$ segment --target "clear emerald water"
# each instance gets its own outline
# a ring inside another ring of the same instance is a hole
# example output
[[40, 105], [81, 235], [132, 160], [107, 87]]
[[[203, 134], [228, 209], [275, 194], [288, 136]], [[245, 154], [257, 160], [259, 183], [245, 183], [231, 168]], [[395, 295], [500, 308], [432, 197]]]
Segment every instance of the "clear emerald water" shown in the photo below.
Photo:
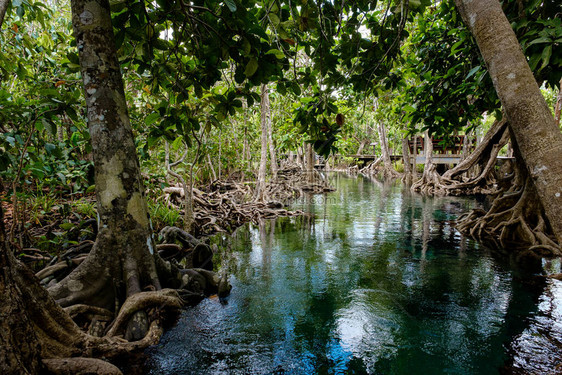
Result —
[[[184, 312], [176, 326], [166, 333], [159, 344], [149, 350], [144, 372], [151, 374], [526, 374], [560, 373], [562, 360], [558, 343], [562, 343], [562, 282], [545, 280], [535, 276], [541, 270], [529, 263], [523, 270], [462, 236], [454, 228], [453, 219], [476, 204], [472, 200], [455, 198], [429, 198], [411, 194], [398, 183], [386, 184], [365, 178], [333, 174], [327, 176], [338, 189], [333, 193], [305, 198], [293, 205], [313, 215], [280, 219], [242, 228], [224, 243], [223, 264], [231, 274], [232, 294], [224, 306], [216, 299], [208, 299]], [[559, 272], [559, 262], [543, 262], [543, 266]]]

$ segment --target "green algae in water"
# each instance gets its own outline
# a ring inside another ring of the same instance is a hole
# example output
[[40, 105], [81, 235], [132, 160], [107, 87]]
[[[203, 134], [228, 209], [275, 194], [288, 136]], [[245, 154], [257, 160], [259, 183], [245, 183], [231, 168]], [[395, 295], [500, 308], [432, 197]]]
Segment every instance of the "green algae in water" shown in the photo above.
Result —
[[184, 312], [176, 327], [165, 334], [160, 344], [150, 350], [145, 372], [156, 374], [481, 374], [544, 372], [561, 362], [550, 339], [546, 344], [540, 328], [562, 322], [562, 308], [556, 296], [562, 295], [562, 286], [556, 281], [541, 285], [524, 282], [533, 276], [526, 272], [513, 270], [506, 263], [495, 260], [487, 250], [461, 236], [454, 228], [454, 218], [474, 205], [472, 200], [453, 198], [429, 198], [411, 194], [400, 185], [335, 174], [330, 176], [338, 191], [322, 196], [307, 197], [295, 202], [294, 207], [315, 215], [264, 221], [259, 225], [240, 228], [230, 241], [231, 252], [223, 255], [234, 289], [225, 306], [210, 298]]

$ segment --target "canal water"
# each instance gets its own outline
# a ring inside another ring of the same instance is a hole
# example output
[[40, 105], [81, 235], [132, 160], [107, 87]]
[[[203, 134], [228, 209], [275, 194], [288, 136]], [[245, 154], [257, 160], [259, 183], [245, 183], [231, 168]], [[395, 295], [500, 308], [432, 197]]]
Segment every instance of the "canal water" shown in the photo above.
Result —
[[[229, 272], [233, 290], [225, 305], [213, 297], [184, 312], [176, 326], [166, 333], [158, 345], [149, 349], [145, 372], [151, 374], [528, 374], [562, 373], [559, 344], [562, 340], [562, 283], [538, 277], [540, 270], [534, 265], [518, 266], [459, 234], [454, 227], [454, 218], [475, 205], [473, 200], [454, 198], [428, 198], [412, 194], [399, 183], [384, 183], [363, 177], [349, 177], [343, 174], [330, 174], [326, 176], [337, 189], [334, 193], [307, 197], [295, 202], [293, 207], [304, 210], [309, 216], [278, 219], [240, 228], [232, 238], [225, 239], [222, 266]], [[559, 273], [559, 262], [543, 262], [542, 267]]]

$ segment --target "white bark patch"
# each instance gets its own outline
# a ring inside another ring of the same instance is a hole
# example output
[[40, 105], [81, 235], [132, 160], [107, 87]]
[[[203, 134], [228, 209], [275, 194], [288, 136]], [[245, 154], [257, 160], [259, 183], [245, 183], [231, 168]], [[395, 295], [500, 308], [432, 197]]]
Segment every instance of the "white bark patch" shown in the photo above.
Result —
[[548, 168], [547, 167], [543, 165], [544, 166], [536, 166], [533, 170], [533, 175], [537, 175], [544, 171], [548, 170]]
[[90, 11], [86, 9], [80, 15], [80, 22], [85, 25], [90, 25], [93, 23], [94, 19], [94, 15]]
[[515, 79], [516, 77], [515, 73], [511, 73], [507, 75], [507, 78], [510, 79]]
[[89, 88], [85, 91], [90, 95], [92, 95], [96, 93], [97, 92], [96, 88]]
[[74, 292], [78, 292], [82, 290], [83, 289], [83, 285], [80, 281], [74, 280], [71, 279], [67, 284], [69, 291]]
[[475, 14], [471, 14], [469, 17], [469, 22], [471, 27], [473, 27], [476, 21], [476, 16]]
[[131, 197], [128, 202], [127, 209], [127, 213], [131, 215], [133, 219], [143, 226], [144, 228], [148, 228], [149, 224], [146, 205], [142, 195], [138, 192], [135, 192]]
[[557, 192], [555, 195], [556, 198], [559, 198], [561, 196], [560, 192]]
[[148, 236], [147, 241], [147, 246], [150, 254], [152, 255], [154, 254], [154, 250], [152, 245], [152, 241], [150, 236]]
[[123, 170], [123, 163], [119, 153], [116, 153], [109, 161], [103, 165], [103, 171], [100, 175], [100, 196], [101, 204], [106, 207], [109, 207], [114, 199], [120, 197], [125, 198], [127, 194], [126, 193], [119, 175]]

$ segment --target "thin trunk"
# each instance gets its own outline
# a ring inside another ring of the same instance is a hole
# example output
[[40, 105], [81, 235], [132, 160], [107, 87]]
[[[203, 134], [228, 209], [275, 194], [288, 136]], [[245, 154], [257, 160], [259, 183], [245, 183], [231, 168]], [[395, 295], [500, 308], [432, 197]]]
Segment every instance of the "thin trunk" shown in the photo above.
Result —
[[209, 166], [209, 170], [210, 170], [213, 177], [213, 181], [216, 181], [217, 179], [217, 175], [216, 173], [211, 159], [210, 154], [207, 154], [207, 161]]
[[389, 170], [393, 168], [391, 159], [390, 154], [386, 132], [386, 130], [383, 122], [382, 121], [378, 123], [378, 128], [380, 141], [383, 160], [385, 168]]
[[403, 137], [405, 138], [402, 138], [402, 153], [404, 168], [404, 172], [406, 175], [411, 181], [412, 170], [410, 162], [410, 157], [409, 152], [408, 141], [407, 137]]
[[[463, 139], [462, 149], [460, 161], [461, 161], [465, 160], [468, 156], [470, 152], [470, 144], [469, 140], [470, 134], [472, 132], [468, 131], [470, 132], [466, 132]], [[470, 123], [467, 125], [470, 126]]]
[[266, 116], [267, 128], [268, 140], [270, 159], [270, 164], [272, 179], [276, 179], [277, 175], [277, 170], [278, 170], [276, 154], [274, 145], [273, 140], [273, 126], [271, 116], [271, 112], [269, 98], [269, 94], [267, 90], [265, 100], [263, 111], [266, 110]]
[[559, 126], [560, 124], [561, 113], [562, 105], [562, 80], [561, 78], [559, 85], [559, 90], [555, 107], [554, 116], [556, 125]]
[[413, 144], [412, 163], [412, 176], [414, 180], [417, 176], [417, 138], [418, 138], [416, 134], [414, 134], [413, 139]]
[[256, 185], [255, 199], [261, 202], [264, 198], [265, 183], [267, 168], [267, 155], [268, 149], [267, 145], [268, 133], [269, 109], [269, 98], [267, 85], [263, 84], [261, 86], [261, 144], [260, 163]]
[[463, 19], [470, 29], [476, 40], [508, 119], [510, 128], [514, 135], [522, 156], [554, 232], [558, 241], [562, 244], [562, 157], [562, 135], [541, 92], [508, 20], [502, 10], [500, 2], [496, 0], [454, 0]]
[[308, 179], [308, 181], [312, 183], [314, 179], [314, 166], [315, 162], [314, 151], [312, 144], [308, 143], [306, 145], [306, 171]]
[[218, 148], [219, 146], [218, 155], [218, 177], [219, 181], [221, 179], [222, 155], [222, 146], [221, 137], [222, 133], [219, 129], [218, 140]]
[[169, 146], [169, 142], [165, 141], [165, 163], [166, 169], [168, 174], [175, 178], [181, 183], [184, 194], [184, 230], [189, 233], [193, 222], [192, 201], [191, 190], [185, 180], [181, 175], [171, 169], [174, 167], [182, 163], [185, 159], [187, 155], [187, 146], [184, 153], [180, 159], [170, 164]]

